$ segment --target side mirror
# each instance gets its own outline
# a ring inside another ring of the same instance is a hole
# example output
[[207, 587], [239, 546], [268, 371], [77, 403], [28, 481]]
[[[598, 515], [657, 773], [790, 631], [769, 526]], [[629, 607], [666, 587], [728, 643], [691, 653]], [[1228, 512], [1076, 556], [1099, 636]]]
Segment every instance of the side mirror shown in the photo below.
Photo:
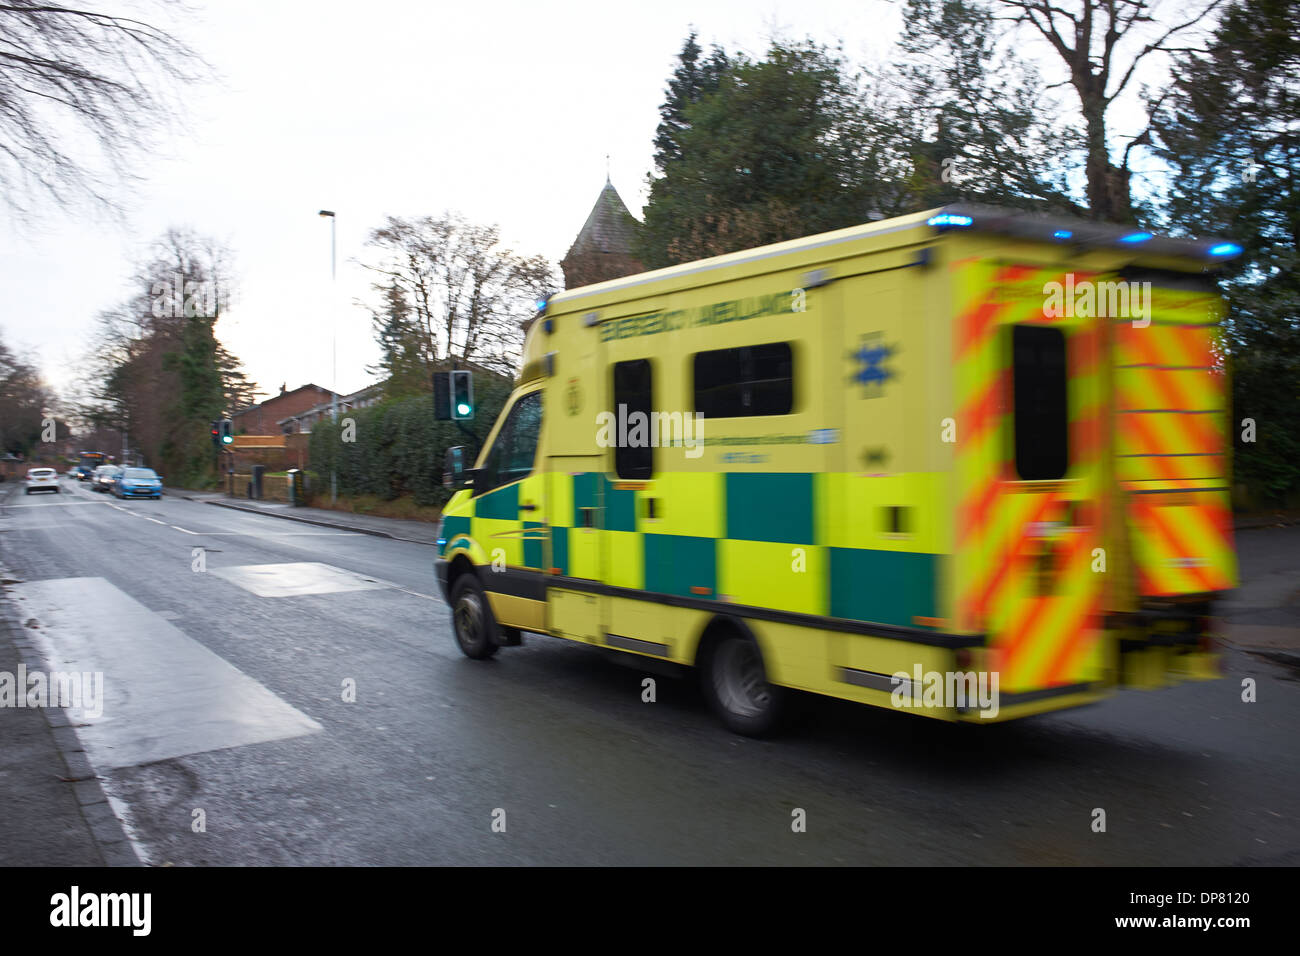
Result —
[[463, 486], [466, 480], [465, 457], [465, 446], [454, 446], [447, 449], [445, 458], [443, 483], [446, 488], [457, 489]]

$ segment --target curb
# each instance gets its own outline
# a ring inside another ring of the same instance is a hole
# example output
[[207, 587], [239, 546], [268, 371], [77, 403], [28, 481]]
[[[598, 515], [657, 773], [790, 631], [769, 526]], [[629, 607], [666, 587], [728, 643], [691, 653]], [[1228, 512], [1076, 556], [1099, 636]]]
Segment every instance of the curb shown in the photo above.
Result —
[[[83, 747], [75, 727], [70, 723], [67, 711], [61, 708], [45, 707], [41, 711], [49, 728], [54, 745], [65, 765], [64, 781], [71, 784], [82, 818], [105, 865], [112, 867], [137, 867], [145, 865], [126, 831], [126, 827], [113, 808], [100, 776], [96, 772]], [[13, 602], [0, 603], [0, 629], [11, 638], [23, 664], [31, 670], [43, 671], [47, 663], [14, 620], [10, 608]], [[7, 570], [0, 566], [0, 576], [12, 577]]]
[[248, 513], [264, 515], [339, 530], [364, 534], [432, 547], [436, 547], [435, 543], [422, 540], [404, 537], [383, 531], [301, 516], [239, 505], [227, 501], [205, 500], [205, 504], [232, 509]]
[[1300, 653], [1288, 650], [1276, 648], [1266, 648], [1231, 645], [1236, 649], [1245, 653], [1271, 661], [1271, 662], [1296, 669], [1300, 669]]

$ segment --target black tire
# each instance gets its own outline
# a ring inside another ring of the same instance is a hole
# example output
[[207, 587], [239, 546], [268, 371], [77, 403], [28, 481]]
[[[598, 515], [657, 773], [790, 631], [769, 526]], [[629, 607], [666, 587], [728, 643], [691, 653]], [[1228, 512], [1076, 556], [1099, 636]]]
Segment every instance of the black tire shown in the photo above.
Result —
[[790, 692], [785, 688], [769, 683], [758, 644], [747, 634], [732, 632], [721, 637], [709, 646], [701, 671], [701, 681], [705, 695], [722, 722], [731, 732], [750, 737], [769, 737], [780, 729], [788, 712]]
[[472, 572], [461, 573], [453, 584], [450, 595], [453, 632], [458, 646], [466, 657], [476, 660], [488, 659], [496, 654], [500, 646], [500, 632], [486, 595], [483, 589]]

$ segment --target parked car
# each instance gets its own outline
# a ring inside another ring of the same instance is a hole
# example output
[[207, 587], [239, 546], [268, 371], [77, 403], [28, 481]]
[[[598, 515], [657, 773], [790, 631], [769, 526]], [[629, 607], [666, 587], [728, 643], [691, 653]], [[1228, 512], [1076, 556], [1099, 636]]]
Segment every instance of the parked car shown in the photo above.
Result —
[[31, 494], [35, 491], [51, 491], [55, 493], [60, 493], [57, 472], [52, 468], [35, 468], [27, 470], [25, 494]]
[[92, 491], [107, 492], [112, 489], [116, 477], [124, 469], [114, 465], [101, 465], [94, 469], [90, 480]]
[[112, 490], [115, 496], [121, 498], [141, 497], [154, 498], [162, 498], [162, 479], [151, 468], [127, 467], [113, 478]]

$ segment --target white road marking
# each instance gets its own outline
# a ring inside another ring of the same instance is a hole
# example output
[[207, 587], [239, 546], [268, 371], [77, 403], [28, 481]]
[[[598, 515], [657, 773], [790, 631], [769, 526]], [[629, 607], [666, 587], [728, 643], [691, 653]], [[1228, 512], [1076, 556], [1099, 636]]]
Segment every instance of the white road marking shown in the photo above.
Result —
[[59, 506], [92, 505], [103, 504], [104, 502], [91, 501], [55, 500], [18, 504], [10, 504], [5, 507], [12, 508], [33, 508]]
[[192, 754], [299, 736], [322, 730], [321, 725], [104, 579], [92, 577], [28, 582], [11, 586], [24, 620], [35, 618], [40, 626], [28, 632], [43, 652], [49, 671], [103, 672], [102, 716], [95, 718], [73, 709], [68, 714], [95, 767], [126, 767]]
[[201, 536], [241, 536], [264, 537], [305, 536], [359, 536], [360, 532], [266, 532], [262, 531], [252, 532], [220, 531], [194, 531], [174, 525], [169, 526], [174, 529], [190, 535]]
[[261, 565], [250, 565], [211, 569], [211, 573], [262, 597], [282, 597], [392, 588], [389, 583], [317, 562], [299, 562]]

